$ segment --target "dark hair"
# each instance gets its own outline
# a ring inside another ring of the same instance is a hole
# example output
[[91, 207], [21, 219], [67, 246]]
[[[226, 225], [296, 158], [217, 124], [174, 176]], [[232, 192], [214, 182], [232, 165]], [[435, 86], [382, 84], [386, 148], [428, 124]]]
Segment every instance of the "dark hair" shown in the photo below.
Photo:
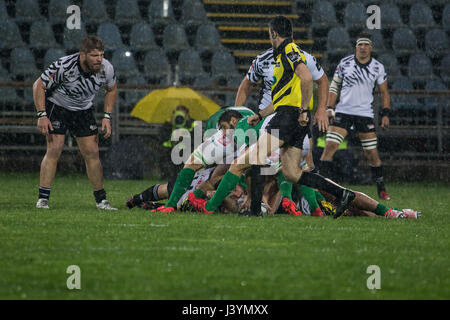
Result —
[[239, 119], [240, 119], [243, 117], [241, 113], [235, 110], [227, 110], [221, 115], [218, 122], [219, 124], [222, 122], [230, 122], [232, 117]]
[[293, 36], [293, 31], [292, 22], [287, 18], [283, 16], [278, 16], [274, 18], [269, 22], [269, 28], [277, 33], [283, 38], [292, 38]]
[[88, 53], [96, 49], [100, 51], [104, 51], [104, 45], [102, 40], [96, 36], [91, 35], [84, 38], [81, 45], [80, 50], [80, 51], [84, 53]]
[[356, 38], [356, 40], [360, 39], [361, 38], [367, 38], [371, 40], [372, 35], [370, 33], [364, 32], [362, 32], [358, 34]]

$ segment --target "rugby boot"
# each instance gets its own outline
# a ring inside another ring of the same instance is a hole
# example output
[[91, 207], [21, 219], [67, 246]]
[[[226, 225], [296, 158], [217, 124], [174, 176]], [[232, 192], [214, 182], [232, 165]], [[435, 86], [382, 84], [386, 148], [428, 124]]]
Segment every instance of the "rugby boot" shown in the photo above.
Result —
[[379, 194], [379, 198], [383, 200], [387, 200], [387, 201], [391, 199], [387, 192], [385, 191], [380, 191]]
[[302, 214], [303, 213], [299, 210], [298, 209], [296, 205], [293, 201], [286, 197], [285, 196], [282, 200], [282, 205], [283, 209], [291, 215], [297, 216], [301, 216]]
[[355, 196], [355, 193], [348, 189], [344, 189], [341, 197], [335, 200], [337, 201], [336, 212], [333, 216], [334, 219], [339, 218], [345, 211], [350, 203], [354, 200]]
[[407, 219], [419, 219], [421, 216], [421, 212], [411, 209], [402, 209], [402, 212]]

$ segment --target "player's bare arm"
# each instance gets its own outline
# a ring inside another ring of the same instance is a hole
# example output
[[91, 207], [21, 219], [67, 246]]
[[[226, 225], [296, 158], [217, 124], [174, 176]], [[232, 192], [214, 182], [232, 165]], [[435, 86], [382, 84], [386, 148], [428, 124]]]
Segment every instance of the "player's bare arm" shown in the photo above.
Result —
[[[301, 63], [296, 66], [295, 73], [301, 80], [301, 91], [302, 95], [301, 104], [301, 108], [304, 110], [308, 110], [313, 91], [313, 82], [311, 73], [307, 67], [304, 63]], [[299, 117], [299, 121], [301, 125], [306, 125], [308, 121], [308, 117], [306, 112], [302, 112]]]
[[52, 125], [46, 114], [45, 103], [45, 92], [46, 88], [40, 77], [33, 83], [33, 96], [34, 102], [38, 116], [37, 128], [40, 133], [44, 135], [48, 135], [49, 131], [53, 129]]
[[389, 126], [389, 118], [387, 114], [391, 111], [390, 106], [390, 95], [388, 90], [387, 81], [386, 81], [381, 84], [378, 87], [380, 91], [382, 102], [384, 112], [388, 112], [387, 113], [383, 113], [384, 115], [382, 116], [381, 123], [381, 127], [385, 129]]
[[327, 101], [327, 97], [329, 88], [328, 78], [324, 72], [321, 78], [315, 81], [318, 85], [318, 103], [316, 112], [314, 116], [314, 124], [318, 124], [319, 131], [326, 132], [328, 128], [329, 122], [326, 109]]
[[105, 138], [109, 138], [111, 135], [111, 114], [113, 110], [117, 94], [117, 84], [116, 84], [110, 88], [107, 88], [104, 103], [104, 112], [105, 114], [102, 120], [102, 131], [105, 132], [104, 137]]
[[264, 109], [259, 111], [258, 114], [251, 116], [247, 119], [247, 123], [254, 126], [260, 121], [264, 118], [268, 116], [274, 112], [273, 104], [271, 103]]
[[240, 86], [239, 86], [234, 105], [237, 106], [244, 106], [247, 99], [250, 94], [253, 87], [253, 83], [245, 76], [241, 82]]

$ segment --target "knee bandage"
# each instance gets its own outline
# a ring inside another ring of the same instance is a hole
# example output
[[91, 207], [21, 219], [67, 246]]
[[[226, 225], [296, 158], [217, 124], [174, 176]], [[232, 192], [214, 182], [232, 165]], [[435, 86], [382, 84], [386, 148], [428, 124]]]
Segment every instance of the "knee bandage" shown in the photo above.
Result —
[[376, 138], [361, 140], [361, 143], [364, 150], [369, 150], [376, 149], [377, 147], [377, 138], [375, 137]]
[[338, 144], [338, 145], [344, 140], [344, 136], [336, 132], [327, 132], [326, 139], [327, 142], [334, 142]]

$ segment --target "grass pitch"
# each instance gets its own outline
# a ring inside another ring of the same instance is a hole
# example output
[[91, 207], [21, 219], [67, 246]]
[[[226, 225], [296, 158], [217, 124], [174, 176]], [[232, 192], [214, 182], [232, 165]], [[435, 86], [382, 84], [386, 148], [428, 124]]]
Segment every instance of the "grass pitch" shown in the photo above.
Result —
[[[0, 299], [289, 299], [450, 299], [450, 256], [450, 189], [448, 184], [388, 184], [388, 190], [392, 198], [388, 205], [400, 208], [412, 208], [422, 211], [423, 217], [419, 220], [391, 220], [380, 218], [357, 218], [343, 217], [339, 219], [279, 215], [261, 218], [240, 217], [229, 214], [204, 215], [192, 213], [160, 214], [137, 209], [129, 210], [124, 207], [124, 202], [130, 195], [146, 189], [154, 181], [106, 181], [105, 186], [110, 202], [121, 209], [115, 212], [97, 211], [91, 187], [85, 175], [57, 176], [52, 187], [50, 210], [35, 210], [39, 180], [38, 174], [0, 174]], [[381, 290], [367, 289], [367, 267], [375, 264], [381, 269]], [[66, 285], [69, 265], [78, 265], [81, 271], [81, 290], [69, 290]], [[375, 186], [351, 186], [374, 197]]]

